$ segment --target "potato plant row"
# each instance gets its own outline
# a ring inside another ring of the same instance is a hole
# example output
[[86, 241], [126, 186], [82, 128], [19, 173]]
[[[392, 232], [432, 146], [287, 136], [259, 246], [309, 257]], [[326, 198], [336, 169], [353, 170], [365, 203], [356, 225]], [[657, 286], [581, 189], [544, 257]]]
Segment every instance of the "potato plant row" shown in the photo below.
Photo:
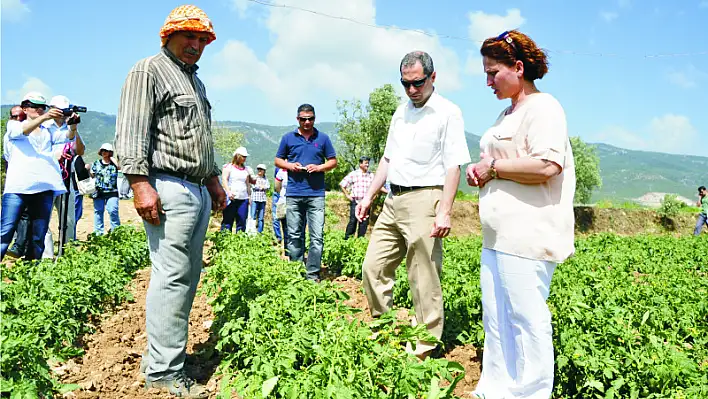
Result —
[[[555, 398], [708, 398], [708, 237], [637, 236], [623, 237], [610, 234], [602, 234], [576, 240], [576, 255], [556, 268], [548, 303], [553, 314], [554, 344], [556, 353]], [[467, 342], [483, 348], [484, 338], [479, 281], [481, 237], [473, 237], [445, 239], [442, 282], [445, 305], [445, 328], [442, 340], [447, 349]], [[361, 267], [367, 244], [364, 238], [344, 240], [342, 234], [329, 231], [325, 238], [323, 261], [330, 269], [361, 279]], [[400, 267], [394, 292], [394, 302], [400, 306], [412, 307], [404, 266]]]

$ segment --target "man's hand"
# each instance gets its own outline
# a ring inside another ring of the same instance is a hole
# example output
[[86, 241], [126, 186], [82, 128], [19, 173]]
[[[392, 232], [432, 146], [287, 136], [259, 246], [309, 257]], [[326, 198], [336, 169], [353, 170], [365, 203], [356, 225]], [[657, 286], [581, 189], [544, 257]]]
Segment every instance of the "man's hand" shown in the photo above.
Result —
[[222, 186], [219, 182], [219, 176], [213, 176], [205, 184], [208, 191], [211, 197], [212, 203], [212, 210], [216, 211], [219, 210], [223, 210], [226, 206], [226, 194]]
[[310, 164], [306, 166], [308, 174], [309, 173], [323, 172], [323, 165], [320, 165]]
[[55, 108], [49, 108], [49, 110], [44, 114], [43, 115], [45, 121], [50, 119], [54, 119], [63, 118], [63, 111], [59, 109]]
[[301, 172], [302, 164], [298, 162], [294, 162], [296, 163], [287, 163], [287, 170], [293, 172]]
[[137, 181], [131, 182], [131, 186], [134, 196], [133, 202], [136, 210], [141, 217], [148, 223], [158, 226], [160, 225], [160, 214], [165, 214], [159, 197], [156, 191], [149, 182], [145, 176]]
[[444, 238], [448, 236], [450, 232], [451, 228], [451, 219], [449, 214], [440, 212], [436, 216], [434, 222], [431, 232], [430, 237]]
[[372, 201], [368, 196], [365, 197], [356, 205], [355, 212], [356, 219], [360, 222], [362, 222], [368, 218], [368, 213], [371, 206]]

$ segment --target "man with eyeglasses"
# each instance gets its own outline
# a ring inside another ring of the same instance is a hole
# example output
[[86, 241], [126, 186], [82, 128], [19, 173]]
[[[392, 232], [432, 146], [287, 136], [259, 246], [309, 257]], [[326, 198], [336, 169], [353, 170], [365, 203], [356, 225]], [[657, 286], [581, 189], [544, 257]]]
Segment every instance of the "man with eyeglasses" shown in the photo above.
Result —
[[44, 124], [51, 119], [63, 117], [62, 111], [57, 109], [46, 110], [46, 98], [38, 92], [31, 92], [26, 94], [20, 105], [27, 118], [25, 121], [13, 120], [7, 122], [7, 136], [12, 146], [4, 193], [2, 197], [2, 214], [0, 218], [0, 259], [4, 258], [17, 226], [22, 210], [26, 207], [29, 213], [31, 229], [31, 241], [26, 255], [27, 259], [38, 259], [44, 251], [44, 239], [47, 232], [54, 197], [66, 192], [59, 167], [53, 152], [54, 147], [75, 139], [75, 131], [50, 131]]
[[142, 356], [141, 371], [145, 374], [146, 388], [167, 389], [173, 396], [192, 398], [207, 397], [209, 393], [205, 386], [196, 383], [184, 370], [190, 313], [201, 273], [204, 242], [211, 211], [225, 209], [226, 195], [219, 180], [221, 169], [216, 163], [211, 124], [211, 108], [204, 85], [197, 75], [198, 63], [206, 46], [216, 39], [212, 23], [204, 11], [194, 5], [183, 5], [171, 10], [160, 31], [162, 46], [158, 54], [138, 61], [129, 72], [122, 89], [116, 125], [115, 153], [133, 192], [133, 202], [138, 213], [143, 219], [149, 245], [152, 267], [146, 302], [147, 353]]
[[[460, 167], [471, 161], [465, 136], [463, 118], [459, 107], [435, 92], [434, 84], [436, 77], [432, 59], [426, 52], [416, 51], [405, 55], [400, 64], [401, 82], [410, 101], [399, 106], [392, 118], [384, 154], [368, 192], [356, 207], [357, 220], [363, 221], [366, 217], [373, 200], [388, 178], [390, 182], [390, 193], [373, 229], [363, 265], [363, 284], [372, 316], [377, 317], [391, 309], [396, 270], [405, 256], [415, 312], [413, 324], [426, 324], [431, 335], [439, 340], [443, 330], [443, 301], [440, 281], [442, 265], [442, 239], [449, 234], [451, 227], [451, 213], [461, 174]], [[419, 341], [414, 348], [408, 344], [407, 351], [423, 359], [438, 345], [434, 342]]]
[[306, 278], [318, 282], [320, 278], [325, 212], [325, 172], [332, 170], [337, 166], [336, 152], [329, 136], [315, 128], [315, 110], [311, 104], [303, 104], [298, 107], [297, 116], [299, 127], [283, 136], [275, 157], [275, 166], [288, 171], [288, 179], [286, 201], [286, 216], [288, 233], [287, 248], [290, 260], [300, 262], [304, 261], [305, 243], [304, 224], [309, 225], [310, 241], [306, 265]]

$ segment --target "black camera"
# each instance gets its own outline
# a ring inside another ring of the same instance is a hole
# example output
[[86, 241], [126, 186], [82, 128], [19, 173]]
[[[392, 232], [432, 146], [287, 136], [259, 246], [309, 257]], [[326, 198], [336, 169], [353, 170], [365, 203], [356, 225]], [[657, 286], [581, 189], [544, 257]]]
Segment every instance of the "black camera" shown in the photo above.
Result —
[[86, 113], [87, 111], [87, 107], [75, 105], [69, 105], [69, 107], [60, 110], [62, 110], [64, 116], [71, 116], [73, 112], [74, 113]]
[[83, 113], [87, 112], [87, 107], [75, 105], [70, 105], [67, 108], [61, 109], [64, 116], [70, 116], [75, 113], [77, 114], [67, 120], [67, 125], [71, 125], [80, 123], [80, 118], [78, 113]]

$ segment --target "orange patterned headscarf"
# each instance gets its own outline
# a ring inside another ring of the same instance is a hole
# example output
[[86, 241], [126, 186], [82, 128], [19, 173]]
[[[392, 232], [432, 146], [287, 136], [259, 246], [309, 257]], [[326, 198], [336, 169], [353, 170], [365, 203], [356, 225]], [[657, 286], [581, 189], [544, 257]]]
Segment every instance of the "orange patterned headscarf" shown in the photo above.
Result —
[[210, 38], [207, 45], [217, 38], [214, 32], [212, 23], [204, 11], [197, 7], [192, 5], [183, 5], [173, 9], [166, 19], [160, 31], [160, 35], [163, 47], [165, 45], [170, 35], [175, 32], [180, 31], [188, 31], [203, 32], [209, 34]]

